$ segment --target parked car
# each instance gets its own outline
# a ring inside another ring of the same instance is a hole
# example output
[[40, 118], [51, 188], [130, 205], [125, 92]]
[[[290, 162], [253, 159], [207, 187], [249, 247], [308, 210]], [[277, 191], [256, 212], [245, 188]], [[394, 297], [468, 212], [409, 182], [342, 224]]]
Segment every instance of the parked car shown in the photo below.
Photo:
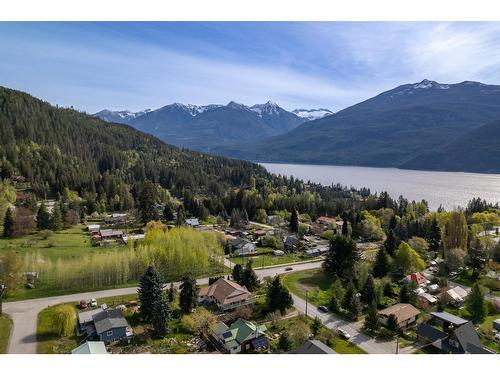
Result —
[[318, 307], [319, 310], [323, 312], [328, 313], [329, 311], [328, 307], [327, 307], [323, 305], [322, 305]]
[[89, 303], [91, 307], [97, 307], [97, 302], [95, 298], [93, 298], [89, 301], [91, 302]]
[[351, 336], [350, 335], [347, 331], [344, 330], [339, 328], [338, 330], [338, 334], [343, 338], [347, 340], [350, 339]]
[[287, 267], [286, 266], [285, 271], [290, 271], [294, 269], [291, 267]]
[[86, 309], [88, 306], [87, 302], [85, 300], [81, 300], [79, 303], [79, 306], [77, 306], [81, 309]]

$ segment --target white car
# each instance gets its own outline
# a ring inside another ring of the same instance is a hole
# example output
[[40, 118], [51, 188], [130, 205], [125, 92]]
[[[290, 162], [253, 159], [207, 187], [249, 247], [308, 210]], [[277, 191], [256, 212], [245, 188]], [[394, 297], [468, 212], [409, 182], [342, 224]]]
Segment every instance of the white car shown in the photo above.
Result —
[[338, 334], [343, 338], [347, 340], [351, 338], [350, 334], [346, 331], [342, 329], [339, 328], [338, 330]]
[[97, 307], [97, 300], [94, 298], [93, 297], [90, 301], [89, 305], [92, 307]]

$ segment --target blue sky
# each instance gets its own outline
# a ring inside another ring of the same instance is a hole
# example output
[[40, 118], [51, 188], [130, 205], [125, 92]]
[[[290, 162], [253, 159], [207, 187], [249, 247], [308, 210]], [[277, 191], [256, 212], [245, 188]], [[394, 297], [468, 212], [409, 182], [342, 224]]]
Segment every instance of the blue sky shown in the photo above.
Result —
[[324, 107], [334, 110], [339, 110], [401, 84], [421, 81], [425, 78], [445, 83], [473, 80], [500, 85], [500, 23], [425, 23], [421, 22], [375, 23], [351, 22], [221, 23], [215, 22], [177, 23], [83, 23], [0, 23], [0, 85], [22, 90], [55, 104], [74, 107], [92, 113], [104, 108], [137, 110], [160, 107], [173, 102], [197, 104], [226, 103], [232, 100], [247, 104], [262, 103], [271, 99], [287, 109]]

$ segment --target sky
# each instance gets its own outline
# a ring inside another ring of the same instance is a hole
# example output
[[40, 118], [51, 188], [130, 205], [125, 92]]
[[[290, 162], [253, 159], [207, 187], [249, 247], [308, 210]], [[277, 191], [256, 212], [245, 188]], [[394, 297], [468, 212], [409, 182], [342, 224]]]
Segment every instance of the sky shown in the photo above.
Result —
[[0, 85], [28, 92], [53, 104], [69, 106], [91, 113], [104, 109], [137, 111], [149, 108], [155, 109], [174, 102], [189, 104], [224, 104], [233, 101], [250, 105], [272, 101], [289, 110], [297, 108], [326, 108], [336, 111], [403, 84], [429, 79], [444, 83], [456, 83], [468, 80], [500, 85], [500, 23], [446, 22], [216, 22], [122, 22], [100, 23], [73, 22], [55, 23], [25, 22], [0, 22]]

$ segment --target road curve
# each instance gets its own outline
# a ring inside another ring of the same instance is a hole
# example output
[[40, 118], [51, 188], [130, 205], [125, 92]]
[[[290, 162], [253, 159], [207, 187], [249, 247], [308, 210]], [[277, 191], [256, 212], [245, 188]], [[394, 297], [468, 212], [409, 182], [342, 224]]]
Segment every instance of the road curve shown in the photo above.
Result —
[[[7, 352], [9, 354], [35, 354], [37, 343], [36, 339], [37, 321], [38, 315], [41, 310], [54, 305], [94, 298], [96, 299], [136, 293], [138, 287], [131, 287], [127, 288], [113, 289], [58, 296], [4, 303], [3, 308], [4, 312], [10, 316], [13, 322], [13, 325]], [[284, 269], [290, 266], [277, 266], [277, 267], [257, 269], [255, 271], [259, 278], [272, 277], [276, 275], [289, 272]], [[293, 265], [293, 270], [297, 271], [318, 268], [322, 265], [322, 261]], [[197, 279], [199, 285], [208, 284], [208, 278]], [[224, 263], [228, 268], [234, 266], [227, 258]], [[178, 288], [179, 281], [173, 285]]]

